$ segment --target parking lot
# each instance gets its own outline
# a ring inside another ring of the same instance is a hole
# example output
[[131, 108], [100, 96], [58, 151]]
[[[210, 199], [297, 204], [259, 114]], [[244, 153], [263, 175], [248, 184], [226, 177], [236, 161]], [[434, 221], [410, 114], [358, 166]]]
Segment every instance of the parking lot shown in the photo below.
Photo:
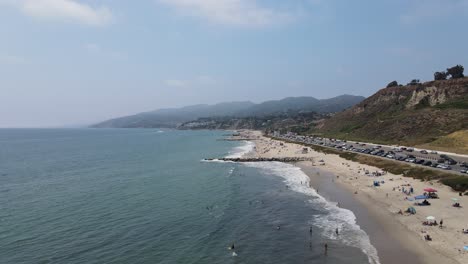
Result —
[[449, 171], [456, 172], [461, 174], [468, 175], [468, 157], [462, 155], [447, 153], [440, 153], [436, 151], [416, 149], [410, 147], [378, 145], [376, 144], [327, 138], [303, 136], [290, 133], [280, 135], [276, 133], [273, 136], [277, 138], [300, 143], [310, 144], [337, 149], [344, 151], [352, 152], [381, 157], [397, 161], [411, 163], [420, 166]]

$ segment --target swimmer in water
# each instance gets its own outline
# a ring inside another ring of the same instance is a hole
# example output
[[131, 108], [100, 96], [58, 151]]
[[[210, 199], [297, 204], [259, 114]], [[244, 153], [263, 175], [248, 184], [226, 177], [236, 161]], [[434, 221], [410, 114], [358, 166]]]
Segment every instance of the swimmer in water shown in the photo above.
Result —
[[312, 234], [312, 228], [311, 226], [309, 230], [310, 234], [311, 236]]
[[326, 256], [327, 254], [328, 249], [328, 245], [326, 242], [324, 246], [325, 252], [324, 252]]
[[337, 227], [335, 231], [337, 236], [338, 234], [339, 236], [339, 232]]

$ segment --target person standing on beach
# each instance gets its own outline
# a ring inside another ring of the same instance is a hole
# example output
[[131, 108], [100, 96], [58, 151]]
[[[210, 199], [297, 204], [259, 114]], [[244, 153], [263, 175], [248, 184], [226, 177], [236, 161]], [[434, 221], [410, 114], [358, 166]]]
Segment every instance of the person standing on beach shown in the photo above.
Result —
[[337, 227], [335, 231], [336, 235], [339, 235], [339, 231]]
[[327, 255], [328, 248], [328, 244], [326, 242], [324, 246], [325, 251], [324, 254]]
[[312, 225], [309, 230], [310, 236], [312, 236]]

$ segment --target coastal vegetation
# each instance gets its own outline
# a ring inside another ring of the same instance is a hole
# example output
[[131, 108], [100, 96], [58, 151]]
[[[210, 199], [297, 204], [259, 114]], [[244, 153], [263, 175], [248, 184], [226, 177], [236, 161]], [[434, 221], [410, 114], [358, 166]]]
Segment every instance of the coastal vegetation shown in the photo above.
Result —
[[464, 67], [461, 65], [457, 65], [453, 67], [447, 69], [447, 71], [437, 72], [434, 73], [434, 80], [444, 80], [448, 78], [448, 76], [451, 76], [452, 80], [453, 79], [463, 78], [464, 76], [463, 71], [464, 73]]

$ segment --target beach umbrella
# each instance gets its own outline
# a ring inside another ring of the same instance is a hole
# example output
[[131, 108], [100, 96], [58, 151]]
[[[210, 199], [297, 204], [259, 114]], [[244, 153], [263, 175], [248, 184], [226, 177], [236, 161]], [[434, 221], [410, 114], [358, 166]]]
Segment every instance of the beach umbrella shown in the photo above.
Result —
[[468, 251], [468, 246], [464, 246], [464, 250], [467, 251]]
[[428, 220], [435, 220], [435, 217], [433, 216], [429, 216], [425, 218]]
[[429, 192], [437, 192], [437, 190], [432, 188], [425, 188], [424, 191]]
[[451, 198], [452, 201], [458, 201], [458, 198]]

